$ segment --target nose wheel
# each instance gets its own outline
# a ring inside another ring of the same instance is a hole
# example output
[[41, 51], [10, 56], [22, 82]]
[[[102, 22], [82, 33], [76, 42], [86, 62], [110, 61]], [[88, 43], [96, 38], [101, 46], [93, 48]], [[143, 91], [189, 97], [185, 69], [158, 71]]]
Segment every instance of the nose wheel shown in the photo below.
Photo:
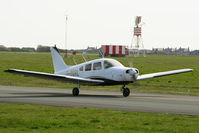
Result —
[[130, 94], [130, 89], [128, 88], [123, 87], [122, 90], [123, 95], [124, 97], [128, 97]]
[[79, 90], [76, 86], [75, 88], [73, 88], [72, 92], [73, 96], [78, 96], [79, 94]]

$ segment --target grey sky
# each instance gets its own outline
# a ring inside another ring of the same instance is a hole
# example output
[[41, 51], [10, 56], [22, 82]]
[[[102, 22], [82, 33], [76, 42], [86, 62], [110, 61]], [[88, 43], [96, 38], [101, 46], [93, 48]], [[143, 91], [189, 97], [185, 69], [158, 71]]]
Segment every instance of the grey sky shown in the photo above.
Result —
[[143, 21], [146, 23], [143, 27], [143, 40], [145, 48], [160, 47], [189, 47], [192, 49], [199, 49], [199, 41], [198, 37], [199, 33], [198, 29], [199, 19], [199, 9], [197, 0], [133, 0], [63, 0], [0, 0], [0, 43], [7, 46], [28, 47], [35, 47], [40, 44], [47, 45], [52, 45], [57, 44], [57, 47], [64, 48], [65, 36], [65, 15], [68, 14], [68, 40], [67, 47], [70, 49], [85, 48], [88, 46], [99, 46], [103, 44], [115, 44], [130, 45], [133, 33], [134, 19], [137, 14], [143, 16]]

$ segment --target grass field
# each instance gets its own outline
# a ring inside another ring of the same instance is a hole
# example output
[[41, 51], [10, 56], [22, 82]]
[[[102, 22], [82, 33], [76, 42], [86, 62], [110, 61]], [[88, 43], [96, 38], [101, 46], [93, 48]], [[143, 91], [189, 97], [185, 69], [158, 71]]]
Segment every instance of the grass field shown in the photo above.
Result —
[[[150, 55], [146, 57], [133, 57], [129, 58], [133, 61], [134, 66], [140, 70], [141, 74], [177, 69], [186, 68], [193, 68], [195, 72], [170, 76], [147, 80], [136, 82], [138, 83], [128, 85], [132, 92], [134, 91], [139, 92], [150, 92], [161, 93], [180, 94], [195, 95], [199, 95], [199, 56], [185, 56], [163, 55]], [[65, 83], [61, 83], [56, 81], [52, 81], [30, 77], [25, 77], [18, 75], [2, 72], [9, 68], [15, 68], [36, 71], [53, 73], [53, 69], [51, 57], [50, 53], [26, 53], [0, 52], [0, 85], [27, 86], [33, 86], [48, 87], [71, 88], [75, 87], [76, 85]], [[119, 90], [121, 86], [112, 86], [108, 87], [95, 87], [95, 89], [100, 89]], [[128, 66], [125, 58], [119, 57], [114, 57], [126, 66]], [[70, 65], [74, 65], [71, 57], [65, 59], [65, 62]], [[97, 55], [89, 55], [88, 60], [99, 58]], [[83, 60], [78, 54], [76, 58], [78, 63], [84, 62]], [[93, 87], [87, 86], [81, 86], [81, 88], [89, 89], [93, 89]]]
[[161, 133], [199, 133], [199, 116], [189, 116], [177, 115], [163, 114], [143, 113], [131, 112], [117, 111], [97, 109], [87, 108], [75, 108], [57, 107], [34, 105], [22, 104], [0, 103], [0, 133], [25, 133], [29, 132], [36, 133], [61, 133], [65, 132], [74, 133], [96, 133], [100, 132], [107, 133]]
[[[83, 132], [90, 133], [96, 132], [119, 133], [121, 132], [130, 133], [199, 133], [199, 116], [172, 115], [168, 114], [140, 113], [136, 112], [116, 111], [99, 109], [85, 108], [77, 108], [57, 107], [34, 105], [22, 104], [0, 103], [0, 133], [8, 133], [12, 132], [17, 133], [24, 133], [28, 132], [39, 133], [53, 133], [72, 132], [79, 133]], [[195, 72], [147, 80], [128, 85], [128, 86], [132, 91], [141, 92], [169, 93], [174, 94], [178, 94], [199, 95], [199, 56], [159, 56], [151, 55], [146, 57], [131, 58], [135, 67], [140, 70], [141, 74], [185, 68], [193, 68]], [[50, 53], [7, 53], [2, 52], [0, 55], [0, 85], [27, 86], [72, 88], [76, 85], [52, 81], [30, 77], [25, 77], [18, 75], [2, 72], [9, 68], [14, 68], [53, 73], [53, 68]], [[119, 90], [120, 86], [112, 86], [108, 87], [95, 87], [95, 89], [100, 89]], [[73, 65], [71, 57], [65, 59], [65, 62], [70, 65]], [[115, 58], [127, 66], [127, 61], [123, 58]], [[89, 60], [97, 58], [99, 57], [96, 55], [89, 55]], [[93, 89], [93, 86], [81, 86], [81, 88], [89, 89]], [[83, 62], [83, 59], [77, 57], [77, 62], [79, 63]]]

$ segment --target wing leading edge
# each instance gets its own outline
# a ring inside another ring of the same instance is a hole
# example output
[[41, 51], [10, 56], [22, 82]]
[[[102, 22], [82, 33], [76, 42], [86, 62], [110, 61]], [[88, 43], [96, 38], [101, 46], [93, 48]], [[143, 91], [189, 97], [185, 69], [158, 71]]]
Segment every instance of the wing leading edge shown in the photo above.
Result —
[[105, 82], [102, 80], [97, 80], [93, 79], [85, 78], [78, 77], [65, 75], [53, 74], [41, 72], [30, 71], [17, 69], [9, 69], [4, 71], [6, 72], [20, 74], [26, 76], [38, 77], [41, 78], [54, 80], [66, 82], [75, 83], [85, 84], [88, 85], [88, 84], [91, 85], [95, 85], [102, 84]]
[[154, 73], [148, 74], [139, 75], [137, 78], [137, 80], [141, 80], [153, 78], [165, 76], [170, 75], [182, 73], [189, 72], [193, 71], [193, 69], [178, 69], [180, 70], [175, 70], [163, 72]]

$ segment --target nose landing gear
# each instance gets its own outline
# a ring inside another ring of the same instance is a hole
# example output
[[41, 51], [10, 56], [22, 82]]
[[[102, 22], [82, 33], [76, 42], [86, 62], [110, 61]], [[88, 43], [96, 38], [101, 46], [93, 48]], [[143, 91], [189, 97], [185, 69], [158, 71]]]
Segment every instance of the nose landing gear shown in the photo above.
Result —
[[130, 94], [130, 89], [125, 87], [125, 86], [126, 85], [122, 86], [122, 92], [124, 97], [128, 97]]
[[78, 96], [79, 94], [79, 90], [76, 86], [75, 88], [73, 88], [72, 92], [73, 96]]

